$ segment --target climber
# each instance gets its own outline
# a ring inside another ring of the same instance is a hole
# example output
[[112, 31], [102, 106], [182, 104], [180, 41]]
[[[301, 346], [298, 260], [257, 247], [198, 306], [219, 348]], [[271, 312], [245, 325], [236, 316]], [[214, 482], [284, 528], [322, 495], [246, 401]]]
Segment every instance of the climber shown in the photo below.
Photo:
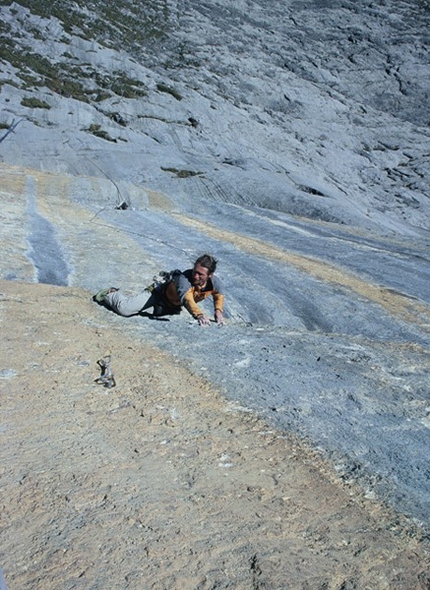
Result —
[[[127, 317], [139, 314], [152, 307], [154, 317], [177, 314], [184, 308], [198, 321], [199, 325], [206, 326], [210, 325], [211, 321], [196, 304], [211, 296], [213, 300], [215, 322], [219, 325], [223, 325], [224, 321], [223, 313], [224, 301], [223, 289], [220, 280], [215, 274], [217, 260], [209, 254], [204, 254], [195, 261], [193, 268], [184, 271], [176, 270], [168, 274], [167, 280], [152, 285], [137, 295], [129, 296], [124, 294], [117, 288], [113, 287], [99, 291], [93, 298], [97, 302], [104, 305], [122, 316]], [[149, 299], [147, 292], [150, 291]]]

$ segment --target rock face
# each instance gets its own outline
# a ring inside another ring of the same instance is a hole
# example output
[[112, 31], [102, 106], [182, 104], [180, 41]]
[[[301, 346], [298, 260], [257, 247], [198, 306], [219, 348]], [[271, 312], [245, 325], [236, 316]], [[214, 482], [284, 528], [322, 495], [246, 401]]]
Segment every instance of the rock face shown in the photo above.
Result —
[[[2, 485], [1, 562], [8, 588], [84, 588], [173, 589], [328, 588], [427, 589], [430, 562], [424, 545], [402, 530], [401, 522], [347, 484], [333, 479], [331, 466], [291, 435], [282, 436], [240, 404], [226, 401], [208, 382], [147, 342], [122, 333], [122, 318], [109, 316], [94, 305], [81, 289], [0, 281], [1, 360], [1, 403], [6, 419], [2, 424], [0, 473]], [[96, 362], [109, 352], [117, 387], [108, 390], [96, 382], [101, 372]]]
[[148, 285], [157, 271], [188, 267], [201, 252], [211, 251], [220, 259], [219, 274], [226, 286], [228, 324], [222, 329], [200, 330], [185, 314], [162, 323], [138, 317], [125, 320], [107, 316], [139, 341], [151, 342], [212, 382], [230, 401], [258, 414], [273, 427], [311, 442], [345, 482], [358, 483], [368, 498], [376, 498], [407, 517], [421, 530], [428, 530], [430, 504], [428, 462], [429, 429], [430, 303], [429, 76], [428, 43], [430, 19], [429, 2], [389, 0], [383, 3], [331, 2], [198, 2], [55, 2], [49, 7], [33, 0], [1, 5], [0, 115], [1, 279], [79, 287], [91, 292], [112, 285], [136, 291]]
[[229, 3], [221, 1], [212, 6], [199, 2], [138, 2], [92, 3], [91, 8], [61, 0], [46, 8], [43, 3], [21, 2], [2, 7], [4, 41], [2, 73], [2, 125], [23, 120], [3, 152], [3, 161], [73, 174], [98, 176], [102, 174], [176, 194], [181, 203], [188, 197], [193, 202], [204, 200], [259, 206], [316, 219], [407, 232], [429, 229], [428, 171], [429, 79], [428, 73], [429, 3], [415, 1], [362, 5], [352, 2], [271, 2], [270, 8], [258, 2]]

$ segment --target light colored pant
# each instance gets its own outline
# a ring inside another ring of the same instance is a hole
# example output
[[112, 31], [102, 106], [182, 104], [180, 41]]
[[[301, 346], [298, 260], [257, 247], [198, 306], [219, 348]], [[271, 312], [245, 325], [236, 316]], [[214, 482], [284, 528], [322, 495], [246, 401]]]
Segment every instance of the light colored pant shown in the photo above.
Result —
[[153, 306], [158, 301], [158, 297], [153, 294], [148, 295], [148, 292], [142, 292], [136, 295], [127, 296], [119, 290], [108, 294], [104, 298], [104, 302], [114, 311], [120, 315], [126, 317], [138, 314], [140, 312]]

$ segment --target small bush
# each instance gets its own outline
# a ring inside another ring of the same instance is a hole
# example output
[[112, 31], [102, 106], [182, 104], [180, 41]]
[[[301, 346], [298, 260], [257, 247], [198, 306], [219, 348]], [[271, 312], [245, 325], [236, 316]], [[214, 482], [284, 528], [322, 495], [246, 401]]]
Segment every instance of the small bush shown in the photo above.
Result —
[[181, 170], [174, 168], [165, 167], [161, 167], [162, 170], [165, 171], [173, 173], [179, 178], [186, 178], [204, 174], [202, 172], [198, 172], [182, 169]]
[[176, 100], [180, 101], [183, 98], [181, 94], [173, 88], [167, 85], [162, 83], [158, 83], [157, 85], [157, 89], [161, 92], [167, 93], [173, 96]]
[[84, 130], [91, 133], [97, 137], [113, 142], [117, 143], [117, 140], [111, 137], [106, 131], [102, 130], [100, 125], [98, 124], [91, 124], [89, 128]]
[[21, 101], [21, 105], [30, 108], [36, 108], [51, 109], [51, 106], [47, 103], [43, 101], [33, 97], [29, 98], [24, 97]]

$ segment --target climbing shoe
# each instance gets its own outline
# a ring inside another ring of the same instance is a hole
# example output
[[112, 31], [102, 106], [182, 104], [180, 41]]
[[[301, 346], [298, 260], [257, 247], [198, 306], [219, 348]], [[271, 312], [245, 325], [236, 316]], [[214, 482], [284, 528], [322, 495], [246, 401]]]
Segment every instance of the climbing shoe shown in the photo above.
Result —
[[108, 294], [119, 290], [116, 288], [111, 287], [106, 289], [100, 290], [97, 294], [92, 297], [95, 302], [102, 303]]

